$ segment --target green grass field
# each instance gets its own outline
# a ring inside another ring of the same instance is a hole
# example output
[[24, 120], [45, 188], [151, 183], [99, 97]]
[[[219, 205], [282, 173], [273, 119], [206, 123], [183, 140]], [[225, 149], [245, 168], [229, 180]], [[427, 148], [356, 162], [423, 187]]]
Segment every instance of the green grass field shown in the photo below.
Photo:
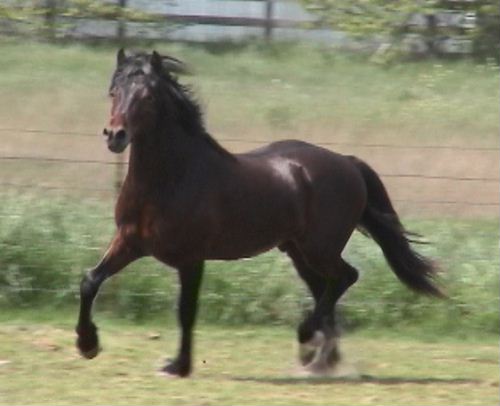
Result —
[[175, 354], [177, 338], [176, 328], [159, 323], [140, 326], [99, 318], [103, 352], [93, 361], [81, 359], [74, 348], [74, 334], [70, 322], [34, 324], [24, 316], [0, 325], [0, 405], [40, 404], [45, 405], [79, 404], [114, 405], [128, 404], [229, 405], [239, 404], [294, 405], [488, 405], [497, 404], [499, 399], [498, 342], [494, 338], [464, 341], [442, 337], [429, 341], [396, 332], [346, 335], [341, 342], [345, 358], [335, 377], [313, 377], [304, 375], [295, 360], [294, 332], [284, 327], [250, 327], [226, 328], [203, 326], [197, 330], [195, 371], [190, 379], [169, 379], [156, 373], [164, 357]]
[[[405, 224], [431, 242], [418, 250], [437, 260], [443, 271], [440, 281], [451, 299], [438, 302], [409, 293], [390, 272], [376, 244], [356, 233], [343, 255], [362, 271], [361, 278], [342, 301], [345, 352], [344, 377], [313, 378], [300, 375], [295, 360], [294, 328], [311, 301], [285, 256], [272, 252], [244, 262], [211, 262], [203, 285], [194, 377], [189, 380], [168, 380], [155, 374], [161, 357], [174, 355], [178, 332], [173, 322], [177, 288], [175, 274], [151, 259], [138, 262], [104, 285], [95, 310], [105, 351], [94, 361], [81, 360], [75, 351], [73, 328], [79, 282], [83, 271], [97, 263], [113, 234], [114, 165], [0, 158], [0, 404], [240, 404], [479, 405], [498, 404], [499, 261], [498, 242], [499, 161], [498, 156], [498, 66], [468, 62], [430, 61], [408, 64], [382, 65], [329, 49], [303, 45], [275, 47], [252, 44], [239, 49], [208, 48], [160, 43], [153, 47], [189, 62], [196, 73], [181, 80], [192, 85], [204, 109], [208, 130], [231, 151], [242, 151], [276, 139], [297, 138], [320, 143], [340, 152], [358, 155], [380, 173]], [[113, 161], [99, 135], [108, 120], [109, 102], [106, 94], [115, 59], [116, 47], [61, 46], [0, 39], [0, 157], [41, 156], [71, 160]], [[391, 144], [399, 148], [370, 147], [366, 144]], [[457, 180], [453, 178], [490, 179], [485, 181]], [[427, 148], [431, 145], [445, 145], [453, 148]]]

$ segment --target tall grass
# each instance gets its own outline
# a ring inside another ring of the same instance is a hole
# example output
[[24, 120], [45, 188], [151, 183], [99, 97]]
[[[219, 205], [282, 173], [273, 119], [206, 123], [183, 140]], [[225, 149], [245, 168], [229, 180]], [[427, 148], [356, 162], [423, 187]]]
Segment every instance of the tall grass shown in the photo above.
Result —
[[[342, 300], [342, 314], [346, 328], [373, 326], [394, 328], [416, 324], [430, 330], [457, 333], [477, 331], [495, 333], [499, 332], [498, 245], [498, 221], [448, 220], [410, 220], [407, 225], [416, 231], [427, 236], [432, 244], [420, 247], [422, 252], [438, 260], [442, 268], [441, 284], [450, 296], [450, 300], [440, 301], [419, 296], [408, 291], [389, 270], [374, 242], [358, 234], [354, 235], [345, 252], [345, 258], [362, 271], [360, 280]], [[113, 233], [112, 219], [106, 216], [111, 209], [102, 202], [77, 202], [62, 198], [52, 199], [3, 194], [0, 212], [0, 304], [1, 309], [76, 306], [79, 282], [84, 271], [97, 263]], [[253, 259], [230, 262], [213, 261], [208, 264], [202, 292], [200, 318], [205, 321], [230, 324], [251, 323], [295, 324], [311, 303], [311, 299], [286, 257], [276, 252], [271, 252]], [[173, 317], [177, 295], [176, 272], [149, 258], [131, 265], [120, 274], [106, 282], [97, 301], [97, 309], [136, 321], [158, 316]]]

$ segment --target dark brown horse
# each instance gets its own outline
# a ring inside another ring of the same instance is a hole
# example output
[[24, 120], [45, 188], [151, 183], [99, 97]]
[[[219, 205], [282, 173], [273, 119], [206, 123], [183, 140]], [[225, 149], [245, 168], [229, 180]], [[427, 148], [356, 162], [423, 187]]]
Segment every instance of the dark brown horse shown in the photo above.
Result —
[[298, 340], [301, 345], [300, 360], [314, 370], [328, 368], [338, 360], [334, 308], [339, 298], [358, 278], [358, 271], [341, 258], [341, 254], [354, 229], [361, 228], [379, 244], [391, 268], [402, 282], [418, 292], [439, 296], [441, 292], [432, 282], [434, 269], [430, 262], [414, 252], [379, 177], [367, 164], [352, 156], [344, 156], [301, 141], [281, 141], [244, 154], [233, 155], [220, 146], [205, 130], [199, 106], [192, 99], [189, 92], [172, 74], [183, 71], [184, 65], [174, 58], [139, 53], [127, 55], [120, 49], [110, 88], [112, 103], [110, 127], [104, 131], [109, 149], [117, 154], [131, 144], [129, 167], [115, 210], [117, 231], [102, 261], [84, 277], [81, 283], [81, 305], [77, 328], [77, 346], [84, 357], [94, 358], [99, 350], [96, 327], [90, 318], [92, 305], [101, 283], [138, 258], [152, 256], [177, 270], [180, 279], [179, 320], [182, 331], [178, 356], [162, 370], [172, 375], [187, 376], [191, 371], [192, 335], [204, 262], [211, 259], [228, 260], [254, 256], [276, 247], [290, 256], [297, 271], [309, 288], [315, 300], [315, 308], [298, 327]]

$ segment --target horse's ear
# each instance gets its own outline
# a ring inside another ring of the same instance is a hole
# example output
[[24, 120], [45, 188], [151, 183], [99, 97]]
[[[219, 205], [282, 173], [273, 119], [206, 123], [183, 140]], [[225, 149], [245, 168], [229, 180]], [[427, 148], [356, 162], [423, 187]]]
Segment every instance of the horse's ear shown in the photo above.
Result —
[[188, 66], [183, 62], [175, 58], [168, 56], [162, 56], [162, 62], [163, 68], [170, 72], [181, 74], [190, 74], [192, 73]]
[[155, 51], [153, 51], [153, 52], [150, 59], [150, 63], [154, 70], [155, 71], [158, 73], [160, 73], [161, 72], [163, 68], [162, 63], [162, 56], [158, 53]]
[[181, 61], [175, 58], [168, 56], [163, 56], [155, 51], [153, 51], [150, 62], [154, 70], [158, 72], [165, 71], [170, 73], [185, 74], [191, 74], [190, 69]]
[[117, 53], [117, 58], [116, 56], [117, 62], [117, 66], [119, 66], [123, 64], [126, 58], [126, 54], [124, 49], [122, 48], [121, 47]]

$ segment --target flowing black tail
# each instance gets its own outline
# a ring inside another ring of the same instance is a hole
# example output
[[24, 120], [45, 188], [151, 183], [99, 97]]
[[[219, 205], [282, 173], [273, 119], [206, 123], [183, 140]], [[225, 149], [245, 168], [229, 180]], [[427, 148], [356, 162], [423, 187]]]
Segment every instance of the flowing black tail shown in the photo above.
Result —
[[365, 181], [367, 192], [367, 204], [359, 225], [362, 231], [366, 231], [380, 246], [387, 261], [398, 278], [410, 288], [420, 293], [441, 297], [445, 297], [444, 293], [434, 284], [433, 279], [437, 270], [431, 261], [414, 251], [411, 246], [409, 236], [412, 234], [405, 230], [396, 212], [393, 207], [387, 192], [381, 180], [375, 171], [364, 162], [354, 157], [350, 157], [355, 165], [360, 171]]

